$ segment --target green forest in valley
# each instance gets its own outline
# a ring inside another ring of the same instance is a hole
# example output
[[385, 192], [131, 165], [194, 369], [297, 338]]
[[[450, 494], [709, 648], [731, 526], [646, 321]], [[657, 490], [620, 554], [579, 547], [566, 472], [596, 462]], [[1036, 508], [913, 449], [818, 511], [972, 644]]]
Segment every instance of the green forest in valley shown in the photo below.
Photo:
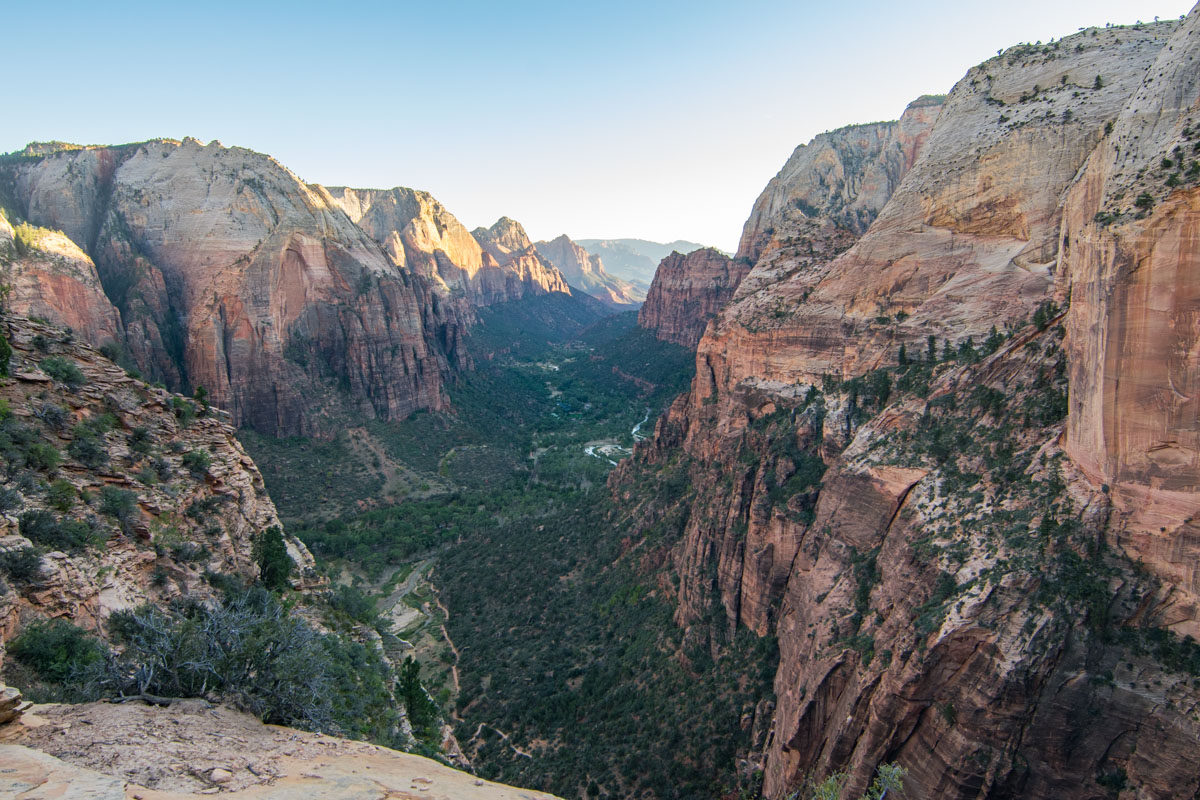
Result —
[[[640, 437], [652, 433], [656, 418], [691, 381], [695, 355], [636, 327], [636, 313], [616, 314], [585, 325], [562, 320], [562, 309], [527, 301], [484, 310], [468, 341], [477, 368], [450, 388], [454, 414], [420, 413], [402, 422], [365, 422], [357, 439], [347, 434], [325, 441], [244, 436], [290, 529], [306, 543], [329, 574], [344, 577], [360, 595], [382, 605], [417, 565], [428, 577], [404, 602], [428, 613], [401, 631], [388, 627], [387, 613], [375, 620], [381, 631], [414, 643], [424, 682], [479, 775], [577, 798], [648, 793], [661, 798], [704, 797], [738, 789], [737, 755], [746, 755], [753, 732], [740, 724], [769, 693], [777, 661], [774, 641], [714, 623], [711, 635], [687, 637], [672, 621], [673, 606], [658, 585], [659, 571], [623, 554], [629, 523], [611, 500], [605, 479]], [[409, 477], [410, 494], [392, 503], [374, 496], [398, 467]], [[357, 508], [322, 502], [329, 497], [352, 498]], [[664, 488], [647, 482], [648, 493]]]

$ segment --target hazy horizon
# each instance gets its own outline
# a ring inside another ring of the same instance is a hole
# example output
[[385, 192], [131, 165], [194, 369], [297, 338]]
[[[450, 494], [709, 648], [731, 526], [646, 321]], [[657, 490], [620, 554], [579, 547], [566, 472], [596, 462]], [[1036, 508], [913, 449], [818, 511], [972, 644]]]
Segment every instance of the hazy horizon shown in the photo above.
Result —
[[500, 6], [483, 3], [365, 3], [346, 14], [302, 1], [281, 12], [220, 2], [198, 7], [164, 7], [147, 3], [60, 4], [53, 19], [29, 6], [8, 11], [10, 64], [37, 64], [37, 81], [25, 84], [0, 127], [0, 151], [11, 152], [32, 141], [114, 144], [157, 138], [215, 140], [269, 154], [309, 183], [385, 188], [400, 185], [429, 191], [469, 228], [490, 225], [502, 215], [519, 220], [533, 238], [688, 240], [733, 251], [754, 199], [795, 148], [827, 129], [897, 117], [917, 95], [946, 93], [971, 66], [1018, 42], [1061, 38], [1083, 27], [1179, 17], [1191, 2], [1077, 2], [1018, 0], [1003, 7], [970, 8], [940, 0], [902, 7], [873, 1], [850, 9], [782, 2], [567, 5], [537, 2]]

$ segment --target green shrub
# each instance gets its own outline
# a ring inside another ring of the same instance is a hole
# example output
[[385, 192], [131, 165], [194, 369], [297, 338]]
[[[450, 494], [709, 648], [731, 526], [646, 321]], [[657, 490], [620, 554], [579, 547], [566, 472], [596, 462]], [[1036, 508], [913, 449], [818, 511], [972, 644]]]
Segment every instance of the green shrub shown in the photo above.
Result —
[[275, 598], [261, 588], [235, 593], [218, 607], [184, 606], [167, 612], [148, 606], [129, 612], [115, 612], [110, 619], [111, 630], [124, 649], [119, 676], [146, 675], [144, 684], [126, 689], [172, 697], [226, 696], [267, 722], [372, 739], [395, 745], [400, 721], [390, 689], [391, 673], [377, 653], [359, 644], [316, 632], [301, 617], [291, 615]]
[[61, 406], [55, 403], [48, 402], [40, 405], [35, 412], [35, 416], [50, 428], [56, 431], [61, 431], [65, 429], [69, 418], [69, 412]]
[[374, 625], [378, 620], [378, 613], [374, 600], [356, 587], [347, 585], [340, 585], [331, 591], [328, 597], [329, 605], [335, 610], [344, 614], [355, 621], [368, 625]]
[[10, 511], [20, 507], [23, 502], [23, 498], [20, 492], [14, 489], [6, 488], [0, 488], [0, 512]]
[[142, 455], [146, 455], [151, 451], [153, 443], [150, 434], [149, 429], [143, 426], [138, 426], [133, 428], [127, 441], [131, 450]]
[[11, 346], [7, 339], [4, 335], [0, 334], [0, 376], [9, 376], [10, 362], [13, 351]]
[[31, 444], [26, 452], [26, 465], [33, 469], [48, 472], [52, 472], [60, 466], [62, 459], [61, 453], [52, 445], [42, 442]]
[[74, 361], [58, 356], [49, 356], [40, 362], [41, 370], [52, 378], [62, 383], [72, 390], [78, 389], [87, 383], [87, 379]]
[[102, 436], [108, 433], [114, 429], [118, 423], [116, 416], [108, 412], [92, 416], [80, 423], [78, 428], [89, 431], [98, 436]]
[[100, 489], [100, 512], [117, 520], [121, 523], [123, 529], [127, 529], [138, 513], [138, 503], [137, 496], [131, 491], [114, 487], [106, 486]]
[[32, 583], [40, 576], [41, 552], [35, 547], [25, 547], [17, 549], [0, 552], [0, 566], [13, 582], [20, 583]]
[[78, 551], [99, 543], [99, 537], [87, 523], [71, 520], [59, 520], [52, 512], [41, 510], [32, 510], [20, 516], [20, 533], [34, 543], [56, 550], [67, 551]]
[[193, 449], [186, 453], [182, 458], [182, 465], [197, 479], [204, 477], [207, 473], [211, 465], [211, 457], [208, 452], [202, 449]]
[[51, 483], [47, 491], [47, 503], [53, 508], [61, 512], [69, 511], [74, 505], [77, 498], [77, 492], [74, 486], [70, 481], [60, 478]]
[[174, 471], [170, 462], [160, 456], [154, 459], [151, 465], [155, 473], [160, 481], [166, 481], [170, 479]]
[[68, 452], [71, 457], [90, 469], [97, 470], [107, 465], [109, 461], [109, 454], [103, 441], [88, 429], [81, 426], [76, 426], [75, 437], [68, 447]]
[[186, 427], [195, 419], [197, 412], [196, 405], [190, 400], [177, 396], [172, 396], [170, 403], [171, 407], [174, 414], [181, 426]]
[[36, 621], [26, 627], [18, 636], [8, 643], [7, 652], [15, 659], [28, 668], [40, 679], [54, 683], [63, 683], [76, 676], [85, 668], [104, 660], [105, 648], [100, 642], [80, 628], [64, 620]]

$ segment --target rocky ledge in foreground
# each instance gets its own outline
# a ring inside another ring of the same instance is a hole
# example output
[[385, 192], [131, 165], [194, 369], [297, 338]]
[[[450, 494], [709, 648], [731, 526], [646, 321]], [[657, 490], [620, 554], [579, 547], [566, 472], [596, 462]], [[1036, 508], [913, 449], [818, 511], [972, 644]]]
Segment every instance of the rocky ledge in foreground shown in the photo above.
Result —
[[161, 708], [137, 704], [36, 705], [20, 722], [0, 727], [0, 796], [51, 798], [86, 797], [101, 800], [163, 800], [209, 794], [265, 800], [304, 797], [367, 799], [404, 798], [475, 800], [555, 800], [553, 796], [489, 782], [422, 757], [359, 742], [263, 724], [253, 716], [190, 699]]

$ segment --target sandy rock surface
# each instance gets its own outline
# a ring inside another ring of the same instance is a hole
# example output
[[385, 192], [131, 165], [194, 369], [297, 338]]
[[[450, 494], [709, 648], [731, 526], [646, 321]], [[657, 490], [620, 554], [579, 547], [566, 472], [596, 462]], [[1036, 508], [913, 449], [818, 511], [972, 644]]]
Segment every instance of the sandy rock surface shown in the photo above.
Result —
[[166, 709], [137, 704], [36, 705], [20, 726], [0, 727], [0, 797], [168, 799], [210, 794], [258, 799], [315, 798], [370, 800], [389, 798], [485, 800], [553, 800], [552, 796], [484, 781], [425, 758], [363, 743], [267, 725], [246, 714], [196, 700], [179, 702]]

